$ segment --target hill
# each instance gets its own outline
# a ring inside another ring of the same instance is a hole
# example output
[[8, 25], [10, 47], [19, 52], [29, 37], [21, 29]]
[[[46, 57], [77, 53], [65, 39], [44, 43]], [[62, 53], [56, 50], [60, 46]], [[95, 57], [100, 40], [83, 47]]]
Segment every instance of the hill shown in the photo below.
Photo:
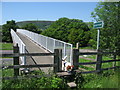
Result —
[[29, 23], [33, 23], [34, 24], [40, 29], [44, 30], [48, 28], [54, 21], [23, 21], [19, 22], [16, 22], [16, 24], [20, 27], [21, 27]]

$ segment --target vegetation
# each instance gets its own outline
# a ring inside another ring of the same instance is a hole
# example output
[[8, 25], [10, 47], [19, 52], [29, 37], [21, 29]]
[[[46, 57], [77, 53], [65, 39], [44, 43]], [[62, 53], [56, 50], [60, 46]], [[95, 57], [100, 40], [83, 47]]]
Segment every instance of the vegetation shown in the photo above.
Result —
[[[96, 55], [89, 55], [85, 58], [81, 58], [80, 57], [79, 62], [93, 62], [95, 61], [91, 61], [94, 60], [96, 60]], [[87, 67], [83, 65], [80, 65], [80, 68], [83, 68], [89, 71], [91, 70], [95, 70], [96, 65], [94, 64], [89, 65], [92, 67], [88, 67]], [[113, 67], [113, 63], [115, 62], [109, 62], [107, 63], [102, 63], [102, 68], [106, 68]], [[114, 59], [109, 56], [102, 56], [102, 61], [108, 60], [112, 60]], [[89, 60], [85, 59], [87, 58], [92, 59], [92, 60]], [[93, 66], [95, 67], [93, 69], [92, 65]]]
[[12, 21], [7, 21], [7, 23], [2, 26], [2, 42], [12, 42], [11, 34], [10, 33], [11, 28], [12, 29], [16, 31], [16, 30], [18, 27], [15, 22], [14, 20], [10, 20]]
[[0, 42], [2, 42], [2, 25], [0, 25]]
[[[25, 79], [19, 79], [7, 80], [3, 80], [2, 84], [3, 88], [2, 86], [3, 89], [12, 88], [33, 88], [37, 89], [44, 88], [69, 88], [66, 84], [65, 80], [62, 79], [53, 74], [52, 73], [50, 77], [45, 77], [43, 72], [37, 71], [35, 71], [32, 73], [28, 75], [38, 75], [43, 77], [39, 78], [30, 78], [28, 77], [23, 75], [23, 76], [21, 77]], [[97, 75], [99, 74], [82, 74], [82, 75], [81, 79], [80, 77], [79, 80], [77, 84], [78, 84], [77, 88], [120, 88], [119, 85], [119, 78], [120, 72], [119, 74], [119, 69], [115, 71], [111, 70], [107, 71], [105, 71], [101, 74]], [[13, 70], [9, 69], [10, 70], [3, 70], [3, 77], [13, 76]], [[85, 78], [82, 81], [82, 77]], [[78, 76], [80, 76], [79, 74]]]
[[29, 23], [25, 25], [20, 28], [25, 29], [33, 32], [38, 33], [40, 34], [42, 31], [42, 30], [37, 28], [37, 26], [32, 23]]
[[60, 19], [56, 21], [53, 23], [52, 24], [49, 28], [43, 31], [42, 34], [47, 36], [61, 40], [67, 42], [72, 43], [74, 45], [78, 42], [80, 42], [80, 46], [87, 46], [89, 39], [89, 29], [87, 25], [81, 20], [76, 19], [60, 18]]
[[54, 21], [41, 21], [37, 20], [35, 21], [26, 21], [16, 22], [16, 23], [20, 28], [26, 25], [26, 24], [30, 24], [31, 23], [35, 25], [38, 29], [44, 30], [48, 28]]
[[119, 74], [120, 76], [119, 70], [115, 71], [110, 70], [108, 71], [107, 71], [99, 75], [93, 74], [88, 74], [84, 75], [84, 77], [85, 81], [83, 86], [81, 87], [84, 88], [120, 88], [119, 83]]
[[[118, 51], [116, 52], [120, 53], [119, 50], [120, 52], [120, 41], [119, 43], [120, 37], [120, 25], [119, 27], [120, 19], [120, 2], [99, 2], [97, 6], [94, 11], [94, 12], [91, 13], [95, 20], [98, 21], [104, 21], [104, 28], [101, 29], [100, 40], [100, 47], [101, 49], [105, 49], [111, 51]], [[95, 33], [94, 31], [95, 31], [97, 30], [92, 30], [94, 33], [95, 35], [93, 35], [92, 40], [94, 40], [95, 42], [96, 38], [93, 38], [97, 36], [95, 36], [96, 31]], [[91, 44], [94, 45], [94, 43]]]
[[[61, 78], [56, 77], [54, 74], [50, 74], [52, 75], [50, 77], [46, 77], [43, 75], [46, 75], [42, 72], [38, 71], [35, 71], [30, 74], [31, 75], [38, 75], [43, 77], [39, 78], [30, 78], [26, 76], [23, 75], [22, 77], [25, 79], [19, 79], [7, 80], [3, 80], [3, 85], [2, 83], [3, 89], [12, 88], [29, 88], [27, 89], [32, 88], [37, 88], [35, 89], [39, 88], [37, 89], [44, 88], [62, 88], [66, 87], [66, 86]], [[8, 70], [4, 70], [3, 73], [3, 77], [8, 76], [13, 76], [13, 74], [9, 74], [14, 71]]]
[[13, 46], [13, 44], [11, 43], [0, 43], [0, 50], [12, 50]]

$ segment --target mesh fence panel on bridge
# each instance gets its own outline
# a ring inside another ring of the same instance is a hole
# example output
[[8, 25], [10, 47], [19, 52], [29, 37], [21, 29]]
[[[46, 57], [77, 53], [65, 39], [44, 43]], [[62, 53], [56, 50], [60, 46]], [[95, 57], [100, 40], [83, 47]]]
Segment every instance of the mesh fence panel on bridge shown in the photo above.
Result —
[[[14, 44], [18, 44], [19, 48], [19, 52], [21, 53], [25, 53], [26, 46], [19, 37], [14, 30], [11, 29], [11, 33], [12, 39]], [[26, 57], [25, 56], [21, 56], [20, 59], [22, 63], [22, 65], [25, 65], [26, 63]]]
[[66, 59], [66, 61], [71, 63], [72, 65], [72, 44], [71, 44], [58, 40], [48, 37], [42, 35], [32, 32], [31, 32], [27, 30], [21, 29], [17, 29], [17, 32], [21, 33], [22, 34], [23, 34], [28, 37], [35, 42], [41, 46], [45, 49], [51, 52], [54, 52], [54, 49], [62, 49], [62, 58], [68, 57]]

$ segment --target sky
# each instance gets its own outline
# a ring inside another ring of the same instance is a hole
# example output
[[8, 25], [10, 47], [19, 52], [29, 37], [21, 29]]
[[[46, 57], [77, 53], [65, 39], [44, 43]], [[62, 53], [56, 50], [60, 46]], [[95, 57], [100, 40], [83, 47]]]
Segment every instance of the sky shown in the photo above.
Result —
[[79, 19], [84, 21], [85, 22], [90, 22], [94, 19], [91, 16], [91, 12], [94, 11], [95, 6], [96, 8], [97, 2], [2, 2], [2, 23], [0, 24], [4, 24], [7, 22], [5, 21], [14, 20], [17, 22], [21, 21], [34, 20], [44, 20], [55, 21], [59, 19], [59, 18], [66, 17], [72, 19]]

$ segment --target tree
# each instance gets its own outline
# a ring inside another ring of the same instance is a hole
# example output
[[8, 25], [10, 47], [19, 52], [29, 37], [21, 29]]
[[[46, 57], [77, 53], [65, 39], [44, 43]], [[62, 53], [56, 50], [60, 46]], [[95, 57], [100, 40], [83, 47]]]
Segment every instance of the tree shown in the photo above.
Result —
[[7, 23], [2, 26], [2, 41], [5, 42], [12, 42], [10, 31], [12, 28], [15, 32], [18, 27], [15, 22], [14, 20], [10, 20], [12, 21], [7, 21]]
[[79, 42], [81, 43], [81, 46], [86, 46], [89, 40], [89, 35], [88, 33], [89, 29], [87, 25], [81, 20], [75, 19], [61, 18], [53, 23], [52, 24], [49, 28], [43, 31], [42, 34], [47, 36], [61, 40], [67, 42], [69, 42], [75, 45], [78, 41]]
[[39, 34], [43, 31], [42, 30], [37, 28], [37, 26], [32, 23], [29, 23], [20, 28], [25, 29], [36, 33], [40, 33]]
[[100, 40], [100, 48], [103, 49], [109, 50], [112, 51], [117, 50], [115, 51], [120, 51], [120, 40], [119, 42], [120, 38], [120, 25], [119, 27], [120, 19], [120, 2], [99, 2], [97, 7], [96, 7], [94, 12], [92, 12], [92, 17], [93, 15], [94, 19], [99, 21], [100, 20], [104, 21], [104, 27], [105, 28], [101, 29]]
[[94, 29], [93, 26], [93, 22], [87, 22], [86, 25], [87, 23], [89, 30], [90, 28], [89, 35], [90, 35], [89, 39], [90, 39], [88, 43], [88, 45], [95, 49], [96, 49], [97, 43], [96, 39], [97, 41], [97, 29]]

